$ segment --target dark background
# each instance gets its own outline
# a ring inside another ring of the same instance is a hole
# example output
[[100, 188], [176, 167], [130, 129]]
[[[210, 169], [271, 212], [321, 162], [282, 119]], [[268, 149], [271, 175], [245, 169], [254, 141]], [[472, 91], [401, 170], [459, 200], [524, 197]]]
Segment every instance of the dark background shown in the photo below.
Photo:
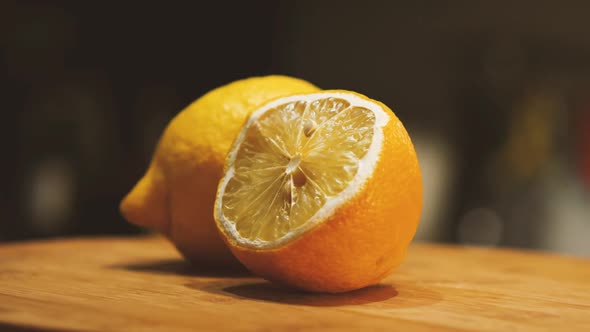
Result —
[[358, 91], [392, 106], [414, 139], [424, 175], [425, 199], [424, 214], [417, 238], [422, 240], [533, 248], [590, 256], [590, 20], [590, 3], [585, 1], [521, 1], [517, 3], [488, 1], [359, 2], [348, 5], [341, 1], [307, 1], [195, 2], [190, 6], [155, 4], [93, 4], [78, 2], [18, 1], [0, 3], [0, 68], [2, 161], [0, 167], [0, 241], [75, 235], [137, 233], [142, 231], [126, 223], [118, 213], [118, 202], [144, 172], [160, 133], [175, 114], [208, 90], [240, 78], [275, 73], [300, 77], [324, 88], [342, 88]]

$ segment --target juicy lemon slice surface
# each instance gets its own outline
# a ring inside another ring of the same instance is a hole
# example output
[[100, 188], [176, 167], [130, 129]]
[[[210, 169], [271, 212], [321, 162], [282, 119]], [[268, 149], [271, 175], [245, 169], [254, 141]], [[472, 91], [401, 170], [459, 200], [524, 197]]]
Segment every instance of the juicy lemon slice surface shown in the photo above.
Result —
[[352, 93], [324, 92], [281, 98], [257, 110], [246, 123], [228, 156], [226, 173], [220, 184], [216, 209], [218, 220], [232, 241], [243, 247], [259, 249], [271, 249], [287, 244], [324, 221], [340, 206], [358, 193], [372, 173], [382, 147], [383, 135], [382, 129], [391, 118], [379, 105]]

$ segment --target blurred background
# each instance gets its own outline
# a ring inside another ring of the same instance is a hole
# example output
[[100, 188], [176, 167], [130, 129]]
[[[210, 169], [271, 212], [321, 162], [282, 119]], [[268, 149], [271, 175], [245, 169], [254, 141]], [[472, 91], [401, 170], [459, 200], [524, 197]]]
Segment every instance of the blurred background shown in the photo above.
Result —
[[300, 77], [321, 87], [356, 90], [390, 105], [406, 126], [415, 142], [424, 176], [425, 207], [417, 238], [423, 241], [531, 248], [590, 256], [590, 20], [590, 1], [494, 1], [362, 1], [350, 6], [338, 1], [303, 1], [195, 2], [189, 7], [51, 1], [27, 1], [3, 2], [0, 6], [0, 63], [2, 159], [0, 166], [0, 242], [73, 235], [132, 234], [145, 232], [126, 223], [118, 213], [119, 201], [145, 171], [157, 139], [169, 120], [189, 103], [211, 89], [239, 78], [276, 73]]

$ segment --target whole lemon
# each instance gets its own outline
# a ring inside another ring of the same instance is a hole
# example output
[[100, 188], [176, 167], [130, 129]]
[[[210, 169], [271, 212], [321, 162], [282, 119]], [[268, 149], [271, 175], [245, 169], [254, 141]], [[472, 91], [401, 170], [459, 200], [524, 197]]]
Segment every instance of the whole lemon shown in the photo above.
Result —
[[161, 137], [146, 173], [121, 203], [120, 208], [123, 215], [129, 222], [158, 231], [165, 235], [187, 259], [197, 264], [224, 265], [235, 263], [235, 259], [219, 236], [213, 216], [213, 209], [218, 183], [223, 173], [223, 168], [227, 152], [249, 114], [258, 106], [276, 98], [293, 94], [319, 91], [317, 87], [305, 81], [285, 76], [267, 76], [239, 80], [213, 90], [198, 99], [177, 115], [169, 124]]

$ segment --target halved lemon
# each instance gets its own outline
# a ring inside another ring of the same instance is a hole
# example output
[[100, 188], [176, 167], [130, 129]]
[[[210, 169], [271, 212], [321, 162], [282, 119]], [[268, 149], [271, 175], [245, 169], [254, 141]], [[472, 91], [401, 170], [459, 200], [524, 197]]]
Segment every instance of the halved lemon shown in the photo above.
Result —
[[390, 109], [383, 104], [356, 93], [337, 90], [279, 98], [257, 109], [246, 122], [228, 154], [225, 171], [219, 185], [215, 205], [215, 219], [223, 237], [236, 257], [248, 268], [267, 279], [311, 291], [342, 292], [377, 283], [400, 263], [416, 230], [422, 206], [422, 189], [420, 172], [415, 152], [406, 130]]

